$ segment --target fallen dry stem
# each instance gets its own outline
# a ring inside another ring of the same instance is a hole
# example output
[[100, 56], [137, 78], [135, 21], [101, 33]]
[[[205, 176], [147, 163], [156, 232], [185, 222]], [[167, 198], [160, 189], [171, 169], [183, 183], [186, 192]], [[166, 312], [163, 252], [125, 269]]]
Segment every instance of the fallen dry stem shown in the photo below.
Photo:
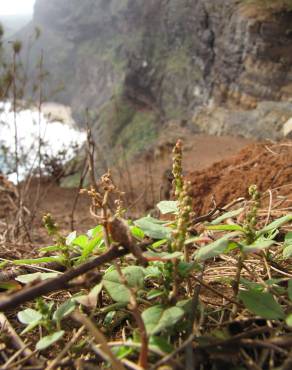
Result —
[[[126, 255], [130, 253], [128, 249], [114, 246], [109, 249], [108, 251], [92, 260], [81, 265], [68, 271], [61, 275], [55, 278], [44, 281], [34, 286], [26, 288], [12, 295], [6, 296], [0, 300], [0, 311], [6, 311], [10, 309], [14, 309], [20, 305], [24, 303], [32, 300], [46, 294], [56, 291], [69, 288], [69, 282], [73, 279], [87, 272], [104, 264], [112, 261], [118, 258]], [[144, 248], [146, 244], [139, 246]]]
[[[22, 350], [22, 353], [26, 356], [30, 356], [33, 354], [31, 350], [28, 347], [22, 340], [16, 332], [15, 330], [7, 318], [4, 314], [0, 312], [0, 324], [2, 329], [6, 331], [12, 340], [16, 348]], [[30, 364], [37, 364], [37, 362], [35, 359], [31, 358], [30, 362], [32, 363]]]
[[73, 318], [77, 321], [83, 324], [88, 330], [94, 338], [97, 343], [100, 344], [100, 347], [102, 351], [106, 356], [111, 363], [112, 366], [114, 370], [125, 370], [125, 368], [121, 362], [114, 356], [110, 348], [107, 343], [107, 340], [100, 330], [96, 327], [90, 319], [86, 316], [77, 311], [75, 311], [72, 315]]
[[45, 370], [52, 370], [56, 368], [62, 359], [74, 344], [81, 336], [83, 333], [85, 329], [85, 326], [81, 326], [78, 331], [74, 334], [70, 341], [68, 342], [64, 348], [52, 362], [47, 366]]

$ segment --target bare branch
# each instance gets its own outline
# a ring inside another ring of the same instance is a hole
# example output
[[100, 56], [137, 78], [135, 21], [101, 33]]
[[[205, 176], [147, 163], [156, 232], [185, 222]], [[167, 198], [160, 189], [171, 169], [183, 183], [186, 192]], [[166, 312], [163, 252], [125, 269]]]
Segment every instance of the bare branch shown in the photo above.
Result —
[[34, 286], [29, 287], [22, 290], [12, 295], [4, 296], [0, 301], [0, 311], [6, 311], [10, 309], [13, 309], [20, 305], [24, 303], [32, 300], [43, 295], [56, 291], [64, 289], [69, 288], [69, 282], [73, 279], [91, 270], [122, 256], [128, 255], [129, 251], [128, 249], [115, 247], [111, 247], [107, 252], [99, 256], [94, 259], [68, 271], [65, 273], [53, 279], [46, 280]]

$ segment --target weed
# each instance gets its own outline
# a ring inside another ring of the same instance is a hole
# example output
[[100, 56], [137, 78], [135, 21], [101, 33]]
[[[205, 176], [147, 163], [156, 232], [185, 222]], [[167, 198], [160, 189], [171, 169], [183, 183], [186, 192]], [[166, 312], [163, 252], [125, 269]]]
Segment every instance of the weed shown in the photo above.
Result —
[[[222, 354], [232, 351], [234, 367], [253, 361], [267, 351], [276, 363], [282, 363], [291, 325], [292, 282], [290, 273], [284, 271], [285, 261], [291, 257], [291, 232], [286, 233], [284, 243], [277, 240], [278, 231], [292, 221], [292, 214], [287, 214], [263, 226], [259, 213], [260, 194], [254, 185], [249, 188], [250, 199], [247, 207], [225, 212], [218, 210], [212, 213], [212, 219], [202, 225], [193, 233], [196, 223], [191, 215], [191, 200], [188, 195], [190, 184], [182, 177], [182, 144], [178, 142], [173, 152], [174, 200], [160, 202], [157, 206], [164, 219], [146, 216], [137, 220], [123, 220], [124, 211], [120, 193], [108, 172], [98, 183], [93, 183], [91, 189], [84, 191], [92, 197], [91, 213], [99, 224], [85, 234], [79, 235], [74, 232], [65, 238], [50, 215], [44, 218], [47, 231], [53, 237], [55, 245], [40, 249], [42, 253], [53, 254], [40, 260], [17, 260], [14, 264], [30, 264], [53, 261], [63, 265], [69, 270], [62, 275], [59, 271], [18, 276], [18, 281], [28, 284], [42, 280], [41, 287], [51, 286], [49, 291], [54, 291], [62, 279], [67, 282], [73, 271], [88, 272], [67, 285], [67, 293], [71, 292], [69, 299], [57, 307], [38, 292], [37, 287], [33, 287], [34, 297], [38, 297], [34, 307], [17, 312], [19, 321], [26, 326], [22, 334], [41, 326], [46, 334], [36, 342], [36, 350], [43, 351], [71, 334], [70, 329], [63, 324], [63, 318], [69, 323], [72, 318], [86, 327], [96, 343], [89, 340], [82, 344], [82, 353], [93, 360], [93, 353], [100, 353], [104, 367], [109, 362], [113, 368], [122, 368], [126, 365], [147, 369], [151, 363], [154, 367], [168, 364], [175, 369], [183, 359], [183, 350], [189, 347], [200, 363], [200, 368], [209, 369], [211, 361], [217, 370], [216, 361], [222, 362]], [[219, 262], [224, 260], [231, 261], [232, 274], [227, 277], [220, 274]], [[205, 274], [207, 268], [220, 277], [210, 281]], [[89, 271], [99, 268], [98, 281], [90, 278]], [[272, 274], [271, 267], [275, 261], [282, 275]], [[111, 255], [111, 262], [102, 265], [96, 261]], [[269, 273], [257, 272], [259, 262], [268, 269]], [[15, 295], [11, 295], [5, 303], [13, 304]], [[69, 356], [74, 362], [77, 356], [72, 349]], [[250, 344], [255, 346], [254, 353], [248, 350]], [[266, 356], [261, 359], [265, 367], [268, 360]], [[6, 305], [0, 303], [0, 311]], [[239, 217], [244, 212], [246, 217]], [[130, 254], [136, 259], [136, 264]]]

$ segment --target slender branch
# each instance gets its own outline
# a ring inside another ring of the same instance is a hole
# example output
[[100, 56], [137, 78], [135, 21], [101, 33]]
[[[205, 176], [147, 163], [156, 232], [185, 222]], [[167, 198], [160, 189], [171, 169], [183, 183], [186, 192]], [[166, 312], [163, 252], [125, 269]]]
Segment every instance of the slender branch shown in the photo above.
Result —
[[[235, 300], [231, 298], [230, 298], [224, 294], [223, 294], [219, 291], [214, 288], [199, 278], [198, 278], [194, 276], [192, 278], [197, 282], [199, 283], [205, 288], [211, 291], [215, 294], [223, 299], [224, 299], [229, 302], [234, 304], [240, 306], [240, 303]], [[0, 308], [1, 310], [1, 305]]]
[[[13, 342], [15, 347], [21, 350], [25, 356], [31, 356], [32, 352], [28, 347], [22, 340], [16, 332], [7, 318], [4, 314], [0, 313], [0, 322], [1, 330], [6, 330]], [[30, 362], [34, 365], [38, 363], [37, 359], [32, 358]], [[3, 369], [6, 368], [5, 364], [3, 368]]]
[[[245, 257], [244, 253], [241, 253], [238, 259], [237, 266], [236, 274], [233, 285], [234, 296], [235, 300], [237, 296], [239, 291], [240, 279], [244, 261]], [[231, 317], [234, 319], [236, 317], [238, 309], [238, 304], [233, 304], [231, 315]]]
[[70, 217], [71, 221], [70, 222], [71, 226], [71, 230], [74, 231], [74, 218], [75, 212], [80, 194], [80, 190], [82, 189], [83, 185], [89, 169], [87, 161], [88, 161], [86, 157], [83, 166], [83, 171], [80, 177], [79, 184], [76, 194], [74, 199]]
[[139, 359], [139, 365], [144, 369], [148, 369], [148, 338], [146, 328], [140, 312], [138, 308], [138, 305], [135, 292], [128, 284], [127, 280], [122, 271], [118, 263], [115, 261], [115, 266], [117, 273], [118, 271], [119, 278], [122, 284], [129, 290], [130, 294], [130, 303], [128, 307], [131, 311], [135, 319], [138, 326], [141, 338], [141, 349]]
[[59, 364], [62, 359], [65, 355], [79, 338], [82, 336], [85, 329], [85, 326], [81, 326], [78, 331], [74, 334], [70, 341], [67, 343], [63, 349], [53, 361], [47, 366], [45, 370], [52, 370], [56, 368]]
[[36, 285], [31, 287], [25, 288], [19, 292], [5, 297], [0, 300], [0, 311], [6, 311], [15, 308], [20, 305], [24, 303], [32, 300], [43, 295], [56, 291], [68, 288], [71, 280], [91, 270], [122, 256], [124, 256], [130, 253], [128, 249], [124, 248], [119, 249], [118, 247], [111, 247], [107, 252], [99, 256], [94, 259], [68, 271], [62, 275], [59, 276], [53, 279], [46, 280]]
[[17, 51], [13, 50], [13, 107], [14, 127], [14, 145], [15, 165], [16, 177], [17, 183], [17, 187], [19, 196], [19, 200], [21, 198], [19, 192], [20, 194], [19, 173], [19, 163], [18, 142], [18, 138], [17, 117], [17, 88], [16, 81], [17, 67], [16, 62], [17, 64], [16, 57], [16, 52]]
[[116, 370], [125, 370], [125, 368], [121, 362], [115, 357], [110, 348], [104, 335], [94, 324], [91, 319], [77, 311], [75, 311], [72, 315], [73, 318], [84, 325], [94, 338], [98, 345], [99, 343], [101, 348], [101, 349], [111, 363], [113, 369]]

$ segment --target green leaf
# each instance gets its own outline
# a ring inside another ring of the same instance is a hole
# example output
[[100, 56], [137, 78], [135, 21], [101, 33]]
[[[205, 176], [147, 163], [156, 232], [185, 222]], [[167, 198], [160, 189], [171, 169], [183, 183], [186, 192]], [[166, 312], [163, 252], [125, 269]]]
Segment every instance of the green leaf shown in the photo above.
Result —
[[162, 316], [165, 309], [162, 305], [157, 305], [146, 309], [142, 314], [142, 318], [147, 331], [148, 335], [154, 334], [155, 333], [155, 329], [158, 325], [159, 321]]
[[162, 201], [158, 203], [157, 206], [159, 210], [163, 215], [166, 214], [170, 214], [177, 213], [178, 211], [178, 201]]
[[266, 280], [265, 283], [270, 286], [274, 286], [286, 280], [284, 279], [286, 278], [273, 278]]
[[236, 233], [230, 233], [217, 240], [212, 243], [202, 247], [198, 250], [196, 251], [194, 255], [196, 260], [199, 261], [203, 261], [228, 252], [234, 249], [238, 246], [235, 242], [232, 242], [228, 239], [230, 239], [236, 235], [238, 234]]
[[83, 246], [82, 255], [80, 259], [80, 262], [84, 261], [93, 253], [95, 249], [99, 244], [103, 244], [103, 240], [102, 237], [96, 237], [88, 242], [88, 243]]
[[223, 221], [227, 219], [235, 217], [242, 213], [244, 210], [244, 208], [240, 208], [236, 210], [235, 210], [225, 213], [217, 218], [211, 222], [211, 225], [215, 225], [219, 224]]
[[[130, 291], [125, 285], [120, 282], [120, 278], [118, 273], [115, 269], [114, 271], [107, 272], [104, 276], [103, 281], [104, 286], [108, 293], [114, 301], [124, 303], [130, 302]], [[127, 281], [127, 285], [131, 288], [138, 290], [144, 288], [144, 269], [138, 266], [129, 266], [122, 270], [122, 271]]]
[[235, 224], [228, 225], [224, 224], [220, 225], [211, 225], [206, 227], [207, 230], [222, 231], [239, 231], [244, 232], [244, 228], [239, 225]]
[[124, 346], [116, 346], [118, 347], [113, 347], [111, 350], [115, 356], [116, 357], [120, 360], [121, 360], [127, 357], [131, 354], [133, 353], [134, 349], [130, 347]]
[[9, 260], [5, 261], [4, 261], [0, 263], [0, 269], [3, 269], [7, 266], [9, 266], [7, 265], [13, 261], [7, 261]]
[[117, 312], [115, 311], [111, 311], [107, 313], [103, 321], [103, 325], [107, 327], [109, 327], [112, 323], [113, 320], [116, 315]]
[[164, 245], [169, 241], [166, 239], [163, 239], [159, 240], [152, 244], [153, 249], [154, 248], [158, 248], [163, 245]]
[[148, 258], [153, 258], [153, 259], [157, 258], [159, 260], [165, 260], [165, 261], [179, 258], [183, 256], [183, 253], [181, 252], [174, 252], [170, 253], [166, 252], [161, 252], [159, 253], [151, 251], [148, 251], [143, 254], [143, 255]]
[[93, 288], [91, 290], [88, 295], [82, 295], [75, 298], [73, 299], [82, 305], [87, 307], [94, 308], [96, 307], [98, 299], [98, 297], [102, 289], [103, 285], [104, 284], [100, 283]]
[[168, 228], [162, 225], [160, 221], [155, 219], [151, 217], [144, 217], [134, 222], [136, 226], [140, 227], [147, 236], [154, 239], [170, 239], [171, 237], [171, 229]]
[[129, 266], [123, 269], [122, 270], [122, 271], [127, 281], [127, 283], [131, 288], [142, 289], [144, 286], [144, 268], [143, 268], [139, 266]]
[[288, 214], [288, 215], [282, 217], [278, 219], [277, 219], [262, 229], [258, 231], [258, 235], [261, 235], [269, 232], [275, 229], [277, 229], [279, 228], [286, 223], [292, 221], [292, 214]]
[[54, 334], [46, 336], [39, 340], [36, 345], [36, 350], [40, 350], [39, 351], [43, 350], [47, 348], [58, 341], [62, 338], [65, 332], [63, 331], [59, 331], [55, 333]]
[[273, 240], [257, 239], [253, 244], [245, 246], [242, 247], [242, 251], [245, 253], [254, 253], [261, 250], [271, 247], [276, 242]]
[[131, 226], [130, 228], [132, 235], [136, 238], [140, 240], [144, 240], [143, 239], [145, 236], [145, 234], [142, 229], [136, 226]]
[[59, 272], [43, 273], [37, 272], [39, 273], [34, 273], [30, 274], [20, 275], [14, 279], [24, 284], [27, 284], [32, 282], [36, 280], [40, 280], [42, 281], [44, 280], [56, 278], [56, 277], [61, 274]]
[[193, 299], [183, 299], [185, 300], [178, 301], [176, 305], [178, 307], [182, 309], [185, 313], [186, 314], [191, 314], [193, 309]]
[[292, 301], [292, 279], [289, 279], [288, 284], [288, 296], [290, 301]]
[[21, 335], [23, 335], [31, 331], [37, 327], [39, 324], [40, 326], [42, 321], [40, 320], [33, 322], [28, 325], [27, 326], [21, 333]]
[[150, 300], [158, 297], [164, 294], [164, 291], [156, 289], [154, 289], [150, 290], [147, 294], [147, 299]]
[[76, 239], [77, 233], [78, 232], [74, 231], [72, 232], [67, 236], [66, 240], [66, 244], [67, 246], [71, 246], [74, 240]]
[[[152, 278], [158, 278], [162, 276], [162, 270], [156, 265], [151, 265], [144, 269], [145, 279]], [[158, 263], [156, 262], [155, 262], [156, 264]], [[163, 265], [163, 262], [162, 263]]]
[[142, 316], [148, 335], [156, 334], [176, 324], [184, 315], [184, 310], [178, 307], [174, 307], [166, 308], [161, 305], [156, 305], [145, 310], [142, 314]]
[[292, 232], [288, 232], [285, 236], [284, 247], [283, 253], [283, 257], [286, 259], [290, 258], [292, 255]]
[[50, 257], [45, 257], [33, 259], [22, 259], [11, 261], [16, 265], [31, 265], [45, 263], [49, 263], [53, 262], [62, 264], [64, 261], [64, 259], [62, 257], [58, 256], [52, 256]]
[[288, 258], [292, 257], [292, 244], [284, 248], [283, 253], [283, 257], [284, 259], [288, 259]]
[[240, 284], [241, 284], [245, 287], [251, 290], [256, 291], [263, 291], [264, 288], [262, 284], [257, 283], [253, 281], [250, 281], [242, 277], [240, 277]]
[[102, 236], [103, 234], [103, 229], [102, 225], [97, 225], [95, 228], [88, 230], [87, 234], [89, 238], [93, 238], [97, 236]]
[[39, 312], [33, 309], [32, 309], [29, 308], [22, 311], [18, 312], [17, 317], [20, 322], [26, 325], [28, 325], [32, 323], [39, 322], [42, 318], [42, 314]]
[[291, 327], [292, 327], [292, 313], [291, 313], [286, 317], [286, 321], [285, 319], [287, 325]]
[[117, 303], [116, 303], [104, 306], [105, 307], [100, 308], [100, 312], [102, 313], [106, 313], [117, 310], [117, 311], [125, 308], [126, 307], [128, 302], [119, 302]]
[[200, 238], [201, 237], [196, 236], [194, 237], [189, 238], [185, 241], [185, 245], [193, 244], [197, 242]]
[[42, 253], [54, 252], [59, 251], [63, 249], [62, 246], [56, 245], [52, 246], [51, 246], [40, 248], [39, 247], [39, 251]]
[[169, 223], [169, 221], [162, 220], [155, 218], [154, 218], [149, 215], [145, 217], [144, 217], [133, 222], [136, 223], [136, 221], [138, 221], [146, 219], [148, 219], [146, 220], [154, 224], [163, 225]]
[[5, 290], [16, 290], [21, 289], [21, 285], [19, 284], [15, 281], [8, 281], [6, 282], [0, 282], [0, 289]]
[[278, 285], [280, 282], [285, 281], [285, 278], [273, 278], [265, 281], [265, 283], [269, 286], [273, 287], [273, 290], [277, 293], [281, 295], [285, 294], [286, 293], [286, 289], [282, 286]]
[[[265, 285], [263, 284], [257, 283], [253, 281], [250, 281], [242, 277], [240, 279], [240, 283], [248, 289], [250, 290], [257, 291], [262, 291], [265, 289]], [[282, 294], [286, 292], [286, 289], [278, 285], [284, 279], [269, 279], [263, 282], [265, 283], [265, 284], [271, 287], [280, 294]]]
[[75, 309], [76, 304], [75, 304], [74, 300], [70, 299], [68, 300], [58, 307], [58, 309], [54, 312], [53, 316], [53, 320], [59, 322], [64, 318], [72, 313]]
[[150, 348], [154, 348], [167, 354], [168, 353], [172, 353], [174, 349], [170, 343], [169, 345], [168, 339], [160, 336], [151, 336], [149, 339], [149, 344]]
[[77, 237], [71, 242], [71, 245], [78, 246], [82, 249], [84, 249], [87, 245], [89, 241], [88, 237], [85, 235], [81, 235]]
[[239, 297], [247, 308], [251, 312], [264, 318], [273, 320], [282, 319], [285, 317], [283, 310], [280, 304], [276, 302], [272, 294], [266, 292], [262, 292], [251, 290], [247, 291], [240, 291]]
[[184, 262], [185, 261], [180, 261], [178, 265], [178, 270], [179, 274], [181, 277], [186, 278], [194, 269], [198, 268], [198, 264], [194, 262], [190, 263]]
[[285, 239], [284, 244], [286, 245], [288, 245], [292, 244], [292, 231], [288, 232], [285, 236]]
[[[257, 283], [253, 281], [250, 281], [242, 277], [240, 279], [240, 283], [248, 289], [250, 290], [259, 291], [264, 291], [265, 287], [265, 285], [263, 284]], [[274, 291], [280, 294], [284, 294], [286, 293], [286, 289], [277, 284], [284, 280], [282, 279], [271, 279], [264, 281], [264, 283], [269, 286], [273, 287]]]

